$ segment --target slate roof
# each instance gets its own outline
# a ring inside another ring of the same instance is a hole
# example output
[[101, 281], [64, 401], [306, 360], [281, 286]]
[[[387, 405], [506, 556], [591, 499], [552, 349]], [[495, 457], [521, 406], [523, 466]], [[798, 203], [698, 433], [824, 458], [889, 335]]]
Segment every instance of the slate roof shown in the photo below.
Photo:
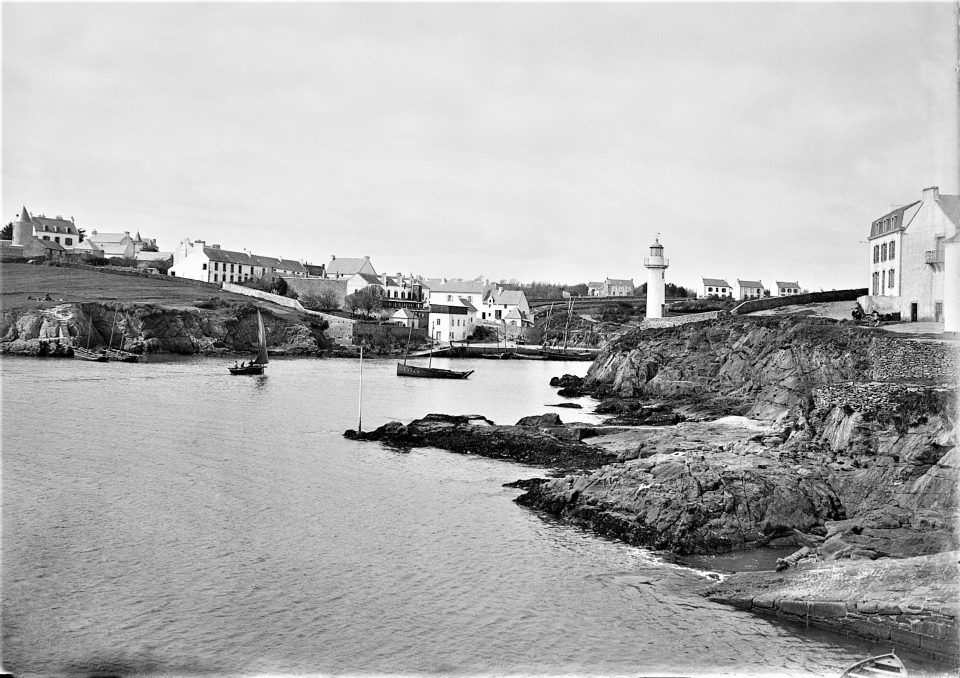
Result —
[[960, 195], [940, 195], [940, 203], [944, 212], [950, 221], [956, 226], [960, 227]]
[[634, 284], [632, 279], [616, 279], [606, 278], [606, 284], [611, 285], [616, 285], [633, 286]]
[[142, 251], [135, 254], [135, 260], [140, 261], [162, 261], [173, 257], [173, 252], [146, 252]]
[[62, 219], [42, 217], [34, 217], [30, 218], [30, 222], [34, 224], [36, 230], [48, 233], [79, 235], [76, 227], [71, 221]]
[[702, 278], [703, 283], [705, 286], [724, 287], [730, 287], [730, 286], [725, 279]]
[[520, 306], [525, 300], [525, 296], [523, 292], [518, 290], [492, 290], [487, 297], [491, 303], [496, 304], [510, 306]]
[[479, 294], [483, 294], [483, 283], [479, 281], [450, 281], [446, 283], [439, 283], [434, 286], [430, 286], [430, 292], [436, 292], [465, 293]]
[[505, 319], [509, 320], [513, 319], [522, 320], [523, 318], [518, 308], [512, 308], [505, 314]]
[[239, 252], [205, 246], [202, 251], [212, 261], [241, 265], [301, 272], [306, 272], [304, 265], [296, 261]]
[[43, 247], [47, 249], [60, 251], [64, 251], [64, 247], [58, 243], [50, 240], [36, 239]]
[[738, 278], [737, 282], [740, 287], [763, 288], [762, 282], [758, 281], [740, 280]]
[[326, 271], [327, 275], [336, 275], [349, 276], [358, 273], [365, 265], [369, 263], [369, 260], [365, 258], [341, 258], [332, 258], [326, 267]]
[[401, 308], [394, 313], [391, 317], [396, 318], [401, 317], [407, 319], [411, 319], [417, 317], [407, 309], [405, 308]]
[[798, 288], [799, 290], [799, 286], [798, 282], [786, 282], [776, 281], [777, 288], [787, 288], [785, 287]]
[[[891, 233], [904, 230], [920, 208], [921, 202], [919, 200], [894, 209], [873, 221], [871, 225], [871, 232], [868, 239], [885, 236]], [[895, 225], [896, 226], [885, 231], [880, 230], [884, 220], [893, 218]]]

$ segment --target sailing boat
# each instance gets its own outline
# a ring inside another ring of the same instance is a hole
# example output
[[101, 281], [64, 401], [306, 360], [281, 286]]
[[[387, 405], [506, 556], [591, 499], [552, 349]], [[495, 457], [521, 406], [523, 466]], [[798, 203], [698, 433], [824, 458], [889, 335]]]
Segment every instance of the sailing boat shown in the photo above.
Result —
[[266, 334], [260, 311], [257, 309], [258, 323], [258, 350], [257, 357], [247, 365], [239, 367], [228, 367], [230, 374], [235, 375], [262, 375], [268, 362], [268, 355], [266, 345]]
[[567, 340], [569, 327], [573, 312], [573, 299], [571, 296], [569, 304], [567, 320], [564, 331], [563, 346], [559, 349], [555, 349], [544, 347], [539, 350], [540, 354], [551, 360], [570, 361], [582, 361], [593, 360], [593, 354], [583, 351], [568, 351], [567, 346]]
[[411, 365], [407, 365], [407, 355], [409, 351], [409, 345], [412, 334], [412, 324], [408, 336], [407, 349], [405, 353], [404, 362], [397, 364], [397, 376], [429, 378], [466, 379], [474, 371], [459, 371], [437, 368], [432, 368], [432, 345], [429, 356], [428, 366], [424, 367]]
[[109, 358], [103, 350], [98, 352], [94, 351], [89, 348], [92, 331], [92, 316], [88, 321], [87, 344], [86, 348], [77, 346], [73, 346], [74, 357], [83, 360], [99, 362], [108, 362]]
[[122, 349], [125, 337], [125, 332], [121, 332], [120, 347], [119, 349], [112, 348], [112, 338], [118, 314], [118, 309], [115, 313], [114, 325], [111, 328], [110, 338], [108, 343], [108, 347], [105, 352], [109, 358], [123, 362], [132, 363], [138, 362], [141, 357], [137, 354], [126, 351]]

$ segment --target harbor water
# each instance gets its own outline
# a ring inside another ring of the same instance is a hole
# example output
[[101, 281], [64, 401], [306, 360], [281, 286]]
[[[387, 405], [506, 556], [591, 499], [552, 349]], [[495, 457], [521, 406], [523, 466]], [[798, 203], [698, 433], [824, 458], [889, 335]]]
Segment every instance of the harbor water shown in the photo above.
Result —
[[[231, 377], [225, 359], [152, 358], [141, 364], [2, 358], [2, 668], [23, 675], [115, 673], [123, 675], [374, 674], [755, 674], [836, 675], [845, 666], [878, 650], [874, 646], [762, 618], [702, 599], [695, 591], [709, 581], [705, 572], [669, 562], [655, 553], [607, 540], [514, 504], [518, 491], [502, 484], [545, 474], [543, 469], [430, 449], [402, 452], [342, 438], [344, 429], [358, 427], [359, 361], [290, 359], [271, 361], [265, 377]], [[585, 372], [589, 363], [434, 360], [436, 366], [477, 370], [468, 380], [400, 379], [388, 359], [363, 361], [362, 428], [436, 412], [484, 415], [498, 423], [512, 423], [526, 415], [557, 411], [565, 421], [594, 421], [588, 406], [582, 411], [550, 408], [562, 400], [548, 384], [550, 376]]]

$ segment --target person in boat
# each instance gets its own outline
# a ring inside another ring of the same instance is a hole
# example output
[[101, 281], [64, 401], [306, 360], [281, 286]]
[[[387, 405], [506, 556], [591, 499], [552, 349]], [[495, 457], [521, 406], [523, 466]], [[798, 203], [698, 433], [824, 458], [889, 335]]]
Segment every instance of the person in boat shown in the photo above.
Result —
[[234, 365], [234, 369], [238, 368], [238, 364], [236, 360], [235, 359]]
[[245, 366], [245, 362], [241, 362], [240, 364], [240, 368], [244, 368]]

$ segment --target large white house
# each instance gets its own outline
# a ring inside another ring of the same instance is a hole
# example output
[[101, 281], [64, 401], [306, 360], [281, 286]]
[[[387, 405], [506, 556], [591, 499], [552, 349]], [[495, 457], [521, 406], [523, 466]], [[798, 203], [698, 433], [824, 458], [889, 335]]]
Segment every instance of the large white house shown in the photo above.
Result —
[[216, 244], [208, 245], [202, 240], [191, 241], [185, 238], [178, 245], [173, 254], [174, 263], [168, 271], [168, 275], [216, 283], [241, 283], [247, 280], [266, 276], [303, 277], [307, 275], [305, 266], [297, 261], [254, 255], [250, 253], [225, 250]]
[[777, 296], [788, 296], [802, 293], [798, 282], [794, 281], [777, 281], [775, 282], [777, 289]]
[[334, 254], [325, 268], [325, 276], [330, 279], [347, 278], [351, 277], [357, 274], [363, 274], [377, 276], [377, 273], [370, 261], [370, 257], [366, 256], [362, 258], [339, 258]]
[[870, 296], [896, 297], [890, 302], [899, 306], [902, 319], [912, 321], [945, 321], [945, 306], [952, 306], [950, 296], [960, 294], [955, 284], [946, 285], [947, 279], [957, 282], [957, 273], [950, 268], [954, 263], [947, 253], [949, 243], [955, 241], [960, 227], [960, 195], [941, 195], [937, 186], [923, 189], [921, 199], [891, 211], [872, 222], [869, 238], [869, 286]]

